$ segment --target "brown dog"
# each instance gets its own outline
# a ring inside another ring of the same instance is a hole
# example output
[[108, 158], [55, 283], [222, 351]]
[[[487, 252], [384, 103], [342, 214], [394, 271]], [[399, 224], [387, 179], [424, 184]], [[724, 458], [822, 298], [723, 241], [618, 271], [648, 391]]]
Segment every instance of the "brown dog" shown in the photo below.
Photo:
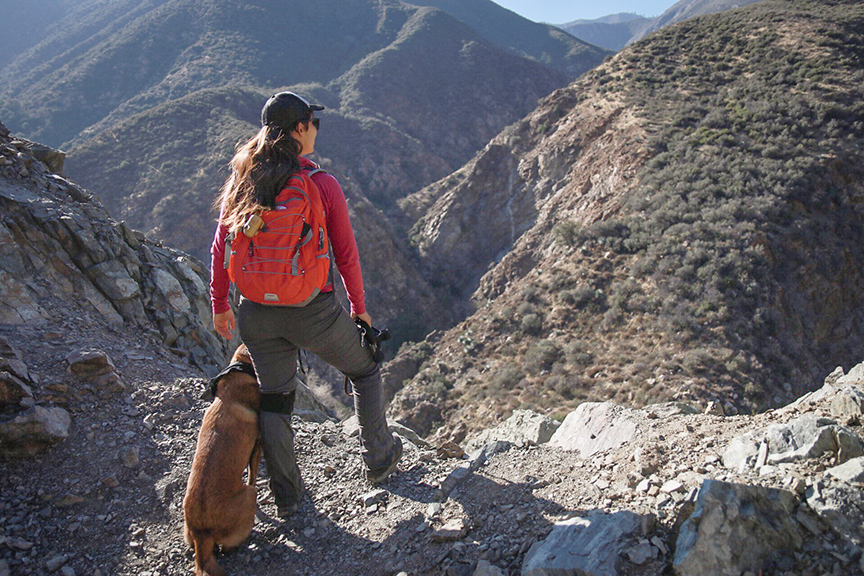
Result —
[[[224, 576], [224, 572], [214, 558], [214, 546], [219, 543], [225, 550], [238, 546], [251, 532], [257, 507], [256, 479], [261, 456], [258, 420], [260, 393], [256, 378], [244, 371], [243, 363], [251, 366], [251, 360], [245, 345], [240, 345], [232, 358], [232, 366], [213, 380], [214, 401], [204, 414], [184, 500], [184, 535], [187, 543], [195, 549], [195, 576]], [[248, 479], [244, 485], [242, 475], [248, 466]]]

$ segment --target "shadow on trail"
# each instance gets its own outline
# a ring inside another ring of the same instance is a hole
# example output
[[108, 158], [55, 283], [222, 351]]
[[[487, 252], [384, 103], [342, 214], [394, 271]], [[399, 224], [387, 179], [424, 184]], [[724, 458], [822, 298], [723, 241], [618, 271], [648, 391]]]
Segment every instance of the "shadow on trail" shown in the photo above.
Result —
[[[392, 576], [404, 570], [411, 576], [428, 575], [471, 575], [479, 559], [484, 558], [501, 568], [505, 574], [518, 574], [525, 553], [532, 544], [549, 533], [555, 519], [580, 514], [582, 510], [569, 510], [550, 500], [537, 497], [533, 491], [546, 486], [545, 482], [530, 478], [520, 484], [473, 474], [464, 480], [438, 512], [430, 513], [429, 504], [435, 503], [437, 487], [417, 479], [426, 471], [423, 466], [415, 466], [382, 486], [390, 495], [389, 504], [371, 515], [360, 507], [348, 511], [328, 512], [315, 504], [320, 495], [316, 493], [303, 500], [297, 514], [284, 522], [274, 517], [259, 518], [249, 540], [237, 550], [219, 558], [220, 563], [230, 575], [268, 576], [273, 575], [336, 576]], [[392, 519], [394, 523], [387, 537], [380, 541], [357, 534], [366, 531], [362, 524], [352, 532], [344, 526], [346, 516], [367, 516], [369, 523]], [[433, 531], [452, 519], [462, 519], [468, 530], [465, 536], [454, 541], [436, 542], [432, 537]]]

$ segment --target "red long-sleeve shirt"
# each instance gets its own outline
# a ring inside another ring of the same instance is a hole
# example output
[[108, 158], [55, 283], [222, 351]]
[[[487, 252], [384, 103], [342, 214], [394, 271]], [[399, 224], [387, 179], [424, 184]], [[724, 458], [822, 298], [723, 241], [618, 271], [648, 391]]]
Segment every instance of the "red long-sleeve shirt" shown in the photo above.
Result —
[[[365, 313], [365, 295], [359, 258], [359, 254], [351, 225], [345, 196], [337, 180], [327, 173], [320, 172], [311, 176], [320, 191], [325, 211], [327, 230], [336, 266], [346, 288], [352, 313], [357, 314]], [[228, 299], [230, 282], [224, 262], [228, 229], [220, 223], [217, 228], [211, 248], [211, 269], [210, 294], [213, 314], [227, 311], [230, 307]], [[301, 167], [313, 169], [318, 167], [315, 163], [304, 157], [300, 157]], [[333, 290], [332, 283], [328, 284], [322, 291], [329, 292]]]

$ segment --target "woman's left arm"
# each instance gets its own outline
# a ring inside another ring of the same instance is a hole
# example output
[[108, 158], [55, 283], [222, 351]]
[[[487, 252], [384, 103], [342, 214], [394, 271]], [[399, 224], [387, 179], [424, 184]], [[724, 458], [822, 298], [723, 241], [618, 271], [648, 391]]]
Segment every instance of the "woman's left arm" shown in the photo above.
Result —
[[321, 192], [323, 201], [327, 210], [327, 229], [333, 251], [334, 260], [347, 291], [353, 317], [361, 317], [366, 316], [364, 287], [359, 259], [359, 253], [351, 224], [345, 195], [337, 181], [332, 175], [322, 173], [313, 177]]

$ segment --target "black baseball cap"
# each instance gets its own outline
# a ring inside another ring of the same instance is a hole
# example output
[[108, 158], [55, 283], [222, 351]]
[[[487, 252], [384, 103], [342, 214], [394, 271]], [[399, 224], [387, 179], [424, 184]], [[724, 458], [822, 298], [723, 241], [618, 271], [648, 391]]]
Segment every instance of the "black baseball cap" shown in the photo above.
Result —
[[262, 126], [272, 126], [279, 127], [286, 134], [295, 129], [298, 123], [307, 121], [314, 111], [324, 110], [325, 106], [311, 104], [304, 98], [292, 92], [285, 91], [275, 94], [268, 99], [263, 108], [261, 114]]

